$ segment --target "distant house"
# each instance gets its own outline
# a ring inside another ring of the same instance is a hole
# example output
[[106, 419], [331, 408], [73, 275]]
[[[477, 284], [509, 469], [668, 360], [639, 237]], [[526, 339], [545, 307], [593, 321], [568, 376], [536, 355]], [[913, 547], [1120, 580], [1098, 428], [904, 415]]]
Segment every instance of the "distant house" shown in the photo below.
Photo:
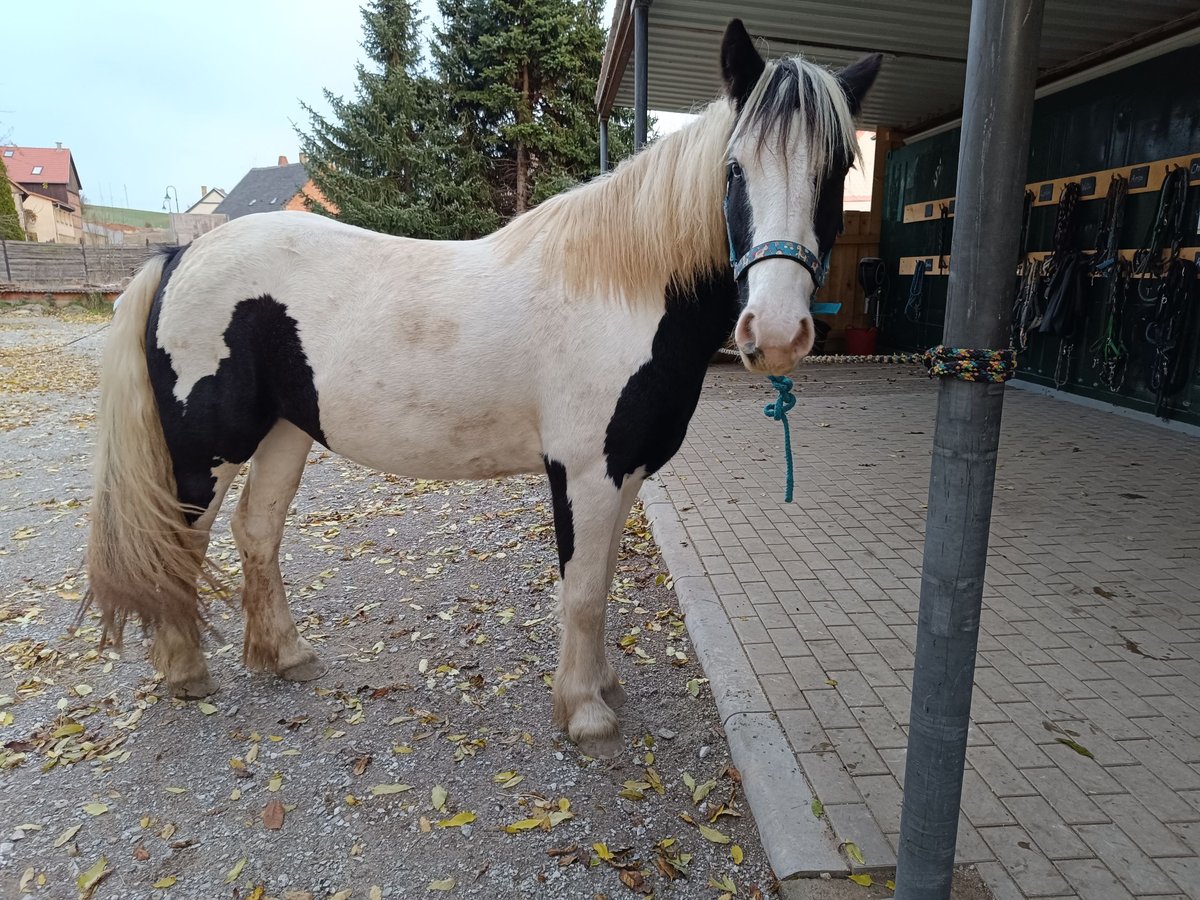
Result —
[[25, 230], [34, 240], [46, 242], [76, 243], [83, 234], [80, 197], [81, 183], [70, 150], [59, 143], [53, 148], [4, 146], [0, 150], [10, 181], [21, 190]]
[[279, 156], [277, 166], [252, 168], [226, 196], [214, 211], [226, 215], [231, 219], [251, 214], [283, 210], [307, 210], [306, 199], [311, 199], [336, 212], [308, 177], [303, 154], [299, 163], [289, 163], [286, 156]]
[[201, 196], [199, 200], [185, 210], [185, 214], [211, 214], [215, 212], [220, 204], [227, 196], [225, 191], [219, 188], [212, 188], [202, 185], [200, 189]]

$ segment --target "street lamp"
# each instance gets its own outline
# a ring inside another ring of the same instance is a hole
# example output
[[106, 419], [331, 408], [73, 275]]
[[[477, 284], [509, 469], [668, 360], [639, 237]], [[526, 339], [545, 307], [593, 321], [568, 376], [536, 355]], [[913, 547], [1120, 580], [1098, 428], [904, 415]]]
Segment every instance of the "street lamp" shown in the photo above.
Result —
[[168, 185], [165, 192], [162, 209], [169, 212], [170, 210], [171, 192], [174, 192], [175, 213], [179, 213], [178, 195], [177, 190], [174, 185]]

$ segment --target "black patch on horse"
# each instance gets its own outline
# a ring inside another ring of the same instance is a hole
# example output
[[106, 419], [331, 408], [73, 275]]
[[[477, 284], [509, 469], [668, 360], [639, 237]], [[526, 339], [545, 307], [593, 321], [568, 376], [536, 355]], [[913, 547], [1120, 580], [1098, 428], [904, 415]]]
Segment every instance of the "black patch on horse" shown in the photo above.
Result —
[[159, 346], [157, 336], [164, 292], [184, 253], [182, 248], [171, 252], [148, 317], [146, 335], [147, 364], [168, 449], [171, 454], [180, 502], [195, 509], [188, 514], [191, 522], [213, 501], [216, 481], [211, 469], [224, 462], [243, 463], [253, 455], [262, 439], [281, 418], [291, 422], [324, 445], [326, 441], [320, 425], [318, 399], [311, 368], [299, 337], [297, 325], [283, 305], [266, 294], [237, 303], [223, 336], [230, 353], [221, 361], [215, 374], [203, 377], [195, 384], [185, 402], [177, 401], [173, 392], [178, 379], [169, 353]]
[[547, 456], [542, 456], [550, 485], [560, 567], [560, 576], [565, 575], [565, 566], [572, 559], [574, 552], [574, 533], [572, 505], [568, 495], [566, 470], [562, 463], [552, 460]]
[[[734, 161], [729, 164], [727, 176], [727, 198], [725, 212], [728, 238], [733, 259], [739, 259], [753, 246], [753, 235], [754, 221], [745, 176], [739, 164]], [[744, 306], [748, 301], [748, 267], [737, 283], [739, 305]]]
[[644, 465], [647, 476], [658, 470], [679, 450], [697, 404], [709, 360], [733, 330], [739, 313], [738, 292], [729, 267], [702, 277], [693, 293], [684, 294], [673, 282], [667, 292], [666, 311], [653, 338], [651, 358], [630, 377], [620, 395], [607, 428], [604, 449], [609, 477], [619, 488], [626, 477]]

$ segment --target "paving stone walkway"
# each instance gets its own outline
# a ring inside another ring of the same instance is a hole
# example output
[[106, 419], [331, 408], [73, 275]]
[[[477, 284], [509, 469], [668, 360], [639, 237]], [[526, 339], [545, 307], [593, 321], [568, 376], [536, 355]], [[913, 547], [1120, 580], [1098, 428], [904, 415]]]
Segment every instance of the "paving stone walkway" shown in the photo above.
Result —
[[[960, 861], [975, 863], [998, 898], [1200, 897], [1200, 439], [1012, 387], [1007, 392], [958, 848]], [[771, 394], [765, 381], [731, 365], [712, 368], [687, 443], [659, 479], [816, 797], [820, 797], [837, 840], [857, 842], [871, 868], [895, 866], [936, 386], [914, 367], [804, 366], [796, 378], [798, 402], [791, 415], [796, 461], [796, 503], [783, 504], [782, 433], [760, 410]]]

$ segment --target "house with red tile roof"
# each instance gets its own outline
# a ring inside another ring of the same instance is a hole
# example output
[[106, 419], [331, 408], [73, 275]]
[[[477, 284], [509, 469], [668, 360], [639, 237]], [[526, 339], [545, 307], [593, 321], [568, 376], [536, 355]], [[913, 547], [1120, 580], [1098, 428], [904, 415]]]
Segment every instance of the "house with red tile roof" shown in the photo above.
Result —
[[26, 230], [35, 240], [65, 243], [77, 243], [83, 233], [80, 197], [81, 182], [70, 150], [60, 143], [51, 148], [6, 146], [0, 147], [0, 155], [6, 167], [9, 180], [22, 191]]

